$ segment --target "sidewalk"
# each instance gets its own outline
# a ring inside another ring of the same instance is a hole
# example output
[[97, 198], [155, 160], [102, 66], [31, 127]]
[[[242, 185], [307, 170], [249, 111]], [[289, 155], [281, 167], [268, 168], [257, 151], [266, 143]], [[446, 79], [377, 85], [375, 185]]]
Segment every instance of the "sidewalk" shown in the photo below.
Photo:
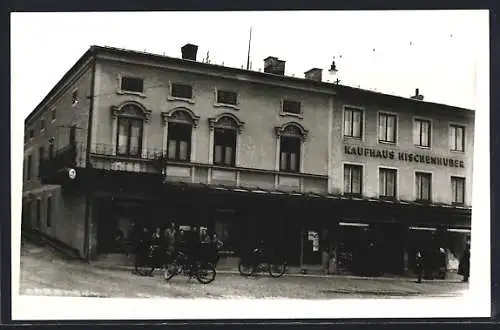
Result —
[[[295, 273], [285, 273], [285, 276], [289, 277], [312, 278], [335, 278], [350, 279], [392, 281], [416, 281], [416, 279], [408, 276], [382, 276], [378, 277], [362, 276], [343, 274], [327, 274], [311, 273], [307, 274]], [[93, 261], [90, 266], [102, 269], [126, 271], [132, 272], [135, 268], [133, 266], [112, 264], [105, 262]], [[454, 273], [449, 273], [448, 278], [444, 279], [422, 280], [422, 283], [456, 283], [461, 281], [462, 277]], [[240, 275], [239, 271], [237, 269], [225, 268], [216, 268], [217, 274]], [[264, 272], [259, 274], [265, 274]]]

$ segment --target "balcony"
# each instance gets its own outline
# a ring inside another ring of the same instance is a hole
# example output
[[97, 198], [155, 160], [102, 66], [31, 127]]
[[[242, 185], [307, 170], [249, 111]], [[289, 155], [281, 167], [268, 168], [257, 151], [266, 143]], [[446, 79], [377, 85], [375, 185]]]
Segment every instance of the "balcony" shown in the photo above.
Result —
[[116, 150], [112, 145], [100, 144], [92, 145], [91, 160], [92, 168], [101, 170], [110, 171], [163, 174], [165, 182], [203, 183], [204, 184], [267, 189], [294, 192], [307, 192], [323, 194], [328, 192], [328, 176], [300, 173], [288, 173], [252, 168], [232, 167], [201, 163], [182, 162], [166, 160], [164, 151], [157, 149], [145, 149], [138, 156], [124, 155], [117, 155]]
[[48, 157], [43, 158], [40, 164], [40, 179], [43, 184], [61, 184], [67, 177], [66, 169], [72, 168], [83, 167], [84, 160], [83, 147], [79, 146], [75, 143], [72, 143], [61, 148], [55, 151], [53, 155]]

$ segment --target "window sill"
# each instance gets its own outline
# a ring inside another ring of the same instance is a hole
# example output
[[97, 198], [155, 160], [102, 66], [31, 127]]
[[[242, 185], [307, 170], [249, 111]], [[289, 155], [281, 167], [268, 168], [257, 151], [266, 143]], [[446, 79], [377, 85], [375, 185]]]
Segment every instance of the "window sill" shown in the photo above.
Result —
[[344, 135], [343, 140], [346, 141], [356, 141], [363, 142], [363, 141], [362, 137], [348, 136]]
[[192, 99], [178, 97], [174, 97], [170, 96], [166, 99], [169, 101], [176, 101], [185, 102], [191, 104], [195, 104], [195, 101]]
[[397, 144], [397, 142], [395, 141], [391, 142], [393, 141], [389, 141], [379, 140], [378, 142], [379, 144], [390, 145], [396, 146]]
[[234, 110], [240, 110], [240, 108], [236, 105], [221, 103], [214, 103], [214, 107], [221, 108], [226, 108]]
[[146, 98], [146, 95], [144, 93], [140, 92], [129, 91], [118, 89], [117, 89], [116, 93], [120, 95], [133, 95], [138, 96], [144, 98]]
[[465, 206], [465, 203], [463, 202], [452, 202], [451, 204], [454, 206]]
[[433, 202], [430, 200], [426, 200], [416, 199], [415, 202], [420, 203], [426, 204], [430, 204]]
[[466, 152], [463, 150], [458, 150], [450, 149], [450, 152], [453, 153], [459, 154], [463, 154]]
[[414, 145], [415, 148], [426, 150], [431, 150], [431, 146], [424, 146], [418, 145]]
[[301, 175], [302, 173], [303, 172], [297, 171], [286, 170], [280, 169], [278, 173], [280, 174], [287, 175]]
[[352, 198], [363, 198], [363, 195], [359, 193], [343, 193], [344, 198], [345, 197]]
[[292, 117], [301, 119], [305, 118], [303, 116], [303, 114], [298, 114], [285, 112], [281, 111], [283, 112], [280, 112], [280, 116], [285, 117]]
[[237, 170], [237, 169], [235, 165], [236, 164], [232, 164], [216, 163], [214, 161], [213, 165], [214, 167], [222, 169], [226, 169]]

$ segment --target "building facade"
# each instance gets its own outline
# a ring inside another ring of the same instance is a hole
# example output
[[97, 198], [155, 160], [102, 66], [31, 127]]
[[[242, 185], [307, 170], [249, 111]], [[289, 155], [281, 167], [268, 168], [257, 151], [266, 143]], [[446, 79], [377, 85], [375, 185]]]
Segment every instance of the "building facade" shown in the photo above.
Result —
[[455, 254], [460, 253], [470, 228], [474, 111], [393, 96], [322, 82], [319, 68], [308, 71], [305, 79], [284, 76], [284, 62], [272, 57], [266, 59], [263, 73], [196, 62], [196, 46], [187, 44], [182, 50], [182, 59], [105, 47], [92, 46], [68, 72], [25, 121], [25, 134], [23, 198], [23, 226], [43, 233], [77, 250], [81, 257], [94, 260], [110, 254], [123, 254], [129, 251], [136, 230], [143, 226], [164, 228], [171, 220], [187, 229], [201, 225], [217, 233], [225, 242], [224, 254], [230, 259], [262, 238], [271, 248], [284, 252], [290, 265], [304, 268], [327, 267], [333, 272], [354, 271], [363, 268], [373, 245], [383, 261], [376, 265], [381, 273], [402, 273], [412, 269], [412, 254], [434, 242]]

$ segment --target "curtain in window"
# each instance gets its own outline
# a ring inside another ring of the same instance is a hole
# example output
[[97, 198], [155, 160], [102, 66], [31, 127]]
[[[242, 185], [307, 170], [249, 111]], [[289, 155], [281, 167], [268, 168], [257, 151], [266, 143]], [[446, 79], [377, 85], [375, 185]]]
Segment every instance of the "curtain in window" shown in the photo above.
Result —
[[174, 140], [169, 140], [168, 143], [168, 159], [175, 159], [176, 149], [176, 141]]
[[430, 180], [429, 175], [423, 174], [419, 174], [417, 177], [417, 189], [418, 199], [423, 200], [430, 200]]
[[395, 116], [390, 115], [388, 116], [387, 117], [387, 132], [386, 141], [395, 142], [396, 122], [396, 120]]
[[140, 143], [141, 143], [142, 127], [142, 123], [138, 120], [131, 120], [130, 139], [130, 147], [129, 154], [135, 156], [139, 155], [140, 153], [141, 148]]
[[464, 138], [463, 133], [463, 128], [461, 127], [457, 127], [456, 130], [457, 130], [456, 139], [456, 150], [463, 151], [463, 140]]
[[395, 197], [395, 189], [396, 185], [395, 178], [395, 173], [392, 171], [387, 171], [386, 174], [386, 178], [387, 184], [386, 182], [387, 191], [385, 191], [385, 196], [394, 197]]
[[421, 124], [421, 135], [422, 133], [421, 140], [421, 145], [424, 146], [428, 146], [429, 144], [429, 123], [424, 121], [422, 121]]
[[344, 131], [346, 136], [351, 136], [353, 135], [352, 128], [352, 111], [348, 110], [346, 110], [344, 116]]
[[352, 179], [352, 193], [356, 194], [360, 194], [361, 192], [361, 171], [359, 167], [352, 167], [351, 171]]
[[416, 121], [414, 122], [413, 131], [413, 140], [415, 145], [420, 145], [420, 121]]
[[290, 166], [289, 170], [294, 172], [298, 171], [298, 155], [295, 153], [291, 152], [290, 155]]
[[225, 158], [224, 162], [229, 165], [232, 164], [233, 155], [232, 152], [233, 151], [232, 147], [228, 146], [226, 146], [225, 149]]
[[179, 159], [182, 161], [187, 161], [188, 159], [188, 150], [189, 146], [188, 141], [184, 140], [185, 141], [179, 141]]
[[386, 132], [386, 116], [384, 115], [380, 115], [379, 120], [379, 139], [380, 141], [384, 141], [387, 139]]
[[284, 169], [283, 170], [287, 169], [287, 153], [283, 151], [281, 152], [280, 163], [280, 169]]
[[127, 153], [128, 133], [128, 120], [124, 118], [120, 118], [118, 122], [118, 127], [119, 125], [118, 132], [118, 143], [117, 150], [119, 154], [125, 154]]
[[214, 162], [217, 163], [221, 163], [222, 161], [222, 157], [223, 149], [222, 151], [223, 146], [221, 145], [215, 145]]
[[359, 111], [353, 111], [353, 121], [352, 136], [357, 137], [361, 137], [361, 112]]
[[450, 148], [451, 150], [455, 150], [457, 149], [456, 140], [456, 128], [455, 126], [451, 126], [449, 130], [449, 134]]

